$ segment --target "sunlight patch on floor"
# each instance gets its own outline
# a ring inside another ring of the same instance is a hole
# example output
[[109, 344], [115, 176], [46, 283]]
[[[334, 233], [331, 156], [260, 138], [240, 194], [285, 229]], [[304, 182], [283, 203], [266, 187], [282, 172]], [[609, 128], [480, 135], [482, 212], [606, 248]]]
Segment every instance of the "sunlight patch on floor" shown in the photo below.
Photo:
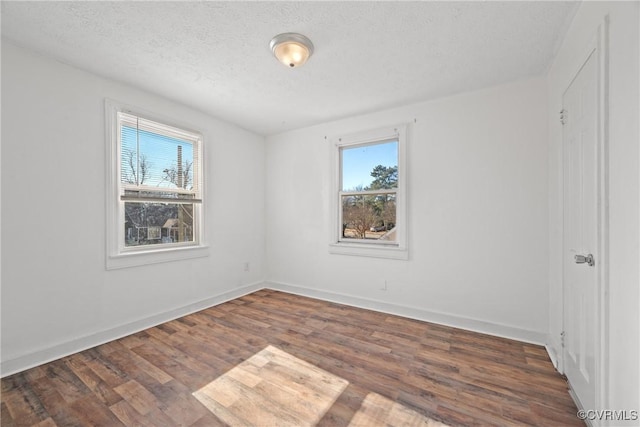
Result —
[[427, 417], [398, 403], [376, 393], [369, 393], [363, 402], [360, 408], [350, 421], [349, 427], [405, 426], [410, 427], [448, 427], [444, 424]]
[[297, 426], [313, 426], [321, 419], [348, 385], [347, 381], [272, 346], [267, 347], [192, 394], [219, 419], [232, 426], [260, 425]]

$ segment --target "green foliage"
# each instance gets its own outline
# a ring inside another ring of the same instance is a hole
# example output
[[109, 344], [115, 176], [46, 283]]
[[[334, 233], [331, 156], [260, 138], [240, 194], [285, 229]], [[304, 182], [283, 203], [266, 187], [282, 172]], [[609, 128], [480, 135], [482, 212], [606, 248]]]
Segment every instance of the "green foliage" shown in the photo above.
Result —
[[386, 167], [382, 165], [375, 166], [370, 175], [374, 178], [370, 186], [365, 189], [369, 190], [388, 189], [397, 188], [398, 174], [398, 166], [392, 166]]

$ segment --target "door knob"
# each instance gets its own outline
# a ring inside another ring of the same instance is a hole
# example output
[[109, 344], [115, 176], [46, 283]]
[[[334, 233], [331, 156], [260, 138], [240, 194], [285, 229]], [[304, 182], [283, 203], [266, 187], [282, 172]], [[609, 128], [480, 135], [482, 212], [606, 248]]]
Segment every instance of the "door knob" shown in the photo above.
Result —
[[586, 263], [590, 266], [594, 266], [595, 262], [592, 254], [587, 254], [589, 255], [575, 255], [575, 261], [577, 264], [581, 264]]

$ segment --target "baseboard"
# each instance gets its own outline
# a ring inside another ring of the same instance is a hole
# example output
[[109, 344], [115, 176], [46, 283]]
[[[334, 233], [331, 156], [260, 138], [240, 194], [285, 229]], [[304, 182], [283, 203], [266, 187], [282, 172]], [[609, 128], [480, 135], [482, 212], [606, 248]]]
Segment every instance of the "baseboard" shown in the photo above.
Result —
[[[584, 406], [578, 397], [575, 393], [569, 381], [567, 379], [568, 387], [568, 392], [570, 396], [574, 402], [578, 410], [577, 413], [585, 410]], [[597, 420], [592, 420], [588, 418], [583, 419], [583, 420], [587, 427], [596, 427], [596, 424], [600, 424], [601, 422]]]
[[263, 282], [266, 288], [352, 306], [396, 315], [462, 329], [539, 345], [544, 345], [547, 335], [546, 333], [518, 328], [510, 326], [444, 313], [436, 312], [415, 307], [401, 305], [344, 294], [336, 293], [273, 281]]
[[545, 344], [545, 348], [550, 359], [554, 367], [558, 372], [562, 373], [559, 366], [558, 361], [558, 357], [556, 352], [554, 348], [549, 345], [551, 344]]
[[11, 359], [0, 362], [0, 376], [4, 377], [70, 355], [146, 329], [204, 309], [242, 296], [264, 288], [263, 282], [255, 282], [206, 299], [142, 319], [65, 342]]

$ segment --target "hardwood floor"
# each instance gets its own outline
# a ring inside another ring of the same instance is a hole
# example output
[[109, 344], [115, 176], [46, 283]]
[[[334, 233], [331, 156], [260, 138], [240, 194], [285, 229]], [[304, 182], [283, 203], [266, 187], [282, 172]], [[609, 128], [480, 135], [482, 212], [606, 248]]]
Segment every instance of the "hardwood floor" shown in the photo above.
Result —
[[2, 379], [1, 409], [2, 426], [154, 426], [283, 425], [359, 426], [386, 425], [461, 426], [582, 425], [562, 377], [555, 371], [543, 347], [269, 290], [264, 290]]

